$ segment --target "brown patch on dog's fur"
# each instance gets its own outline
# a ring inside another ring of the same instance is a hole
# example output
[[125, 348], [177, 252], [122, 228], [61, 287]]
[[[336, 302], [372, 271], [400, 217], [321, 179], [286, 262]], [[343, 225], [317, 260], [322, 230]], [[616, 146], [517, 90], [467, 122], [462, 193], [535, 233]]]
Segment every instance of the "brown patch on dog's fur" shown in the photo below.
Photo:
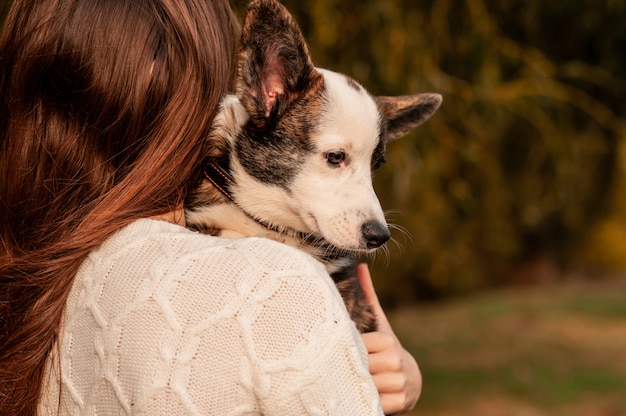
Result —
[[361, 92], [363, 88], [362, 87], [361, 85], [352, 78], [348, 76], [345, 76], [347, 84], [352, 88], [358, 92]]
[[204, 224], [196, 223], [192, 224], [188, 224], [188, 228], [194, 231], [195, 231], [199, 232], [203, 234], [217, 236], [220, 234], [222, 230], [214, 227], [208, 227]]
[[350, 266], [346, 266], [345, 270], [340, 271], [332, 275], [338, 290], [345, 304], [349, 314], [356, 326], [359, 332], [363, 333], [372, 332], [377, 330], [377, 321], [371, 305], [365, 302], [364, 294], [357, 277], [356, 268], [357, 262], [355, 261]]

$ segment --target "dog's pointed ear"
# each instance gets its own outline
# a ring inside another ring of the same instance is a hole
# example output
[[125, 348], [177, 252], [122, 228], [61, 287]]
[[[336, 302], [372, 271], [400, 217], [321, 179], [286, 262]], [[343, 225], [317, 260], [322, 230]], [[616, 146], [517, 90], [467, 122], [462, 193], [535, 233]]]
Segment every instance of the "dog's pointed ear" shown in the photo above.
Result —
[[431, 117], [437, 110], [442, 102], [442, 96], [438, 94], [430, 93], [415, 94], [417, 95], [391, 97], [383, 96], [375, 97], [375, 100], [381, 112], [387, 123], [388, 140], [391, 141], [402, 137]]
[[237, 85], [237, 95], [253, 121], [258, 125], [263, 126], [277, 119], [294, 100], [311, 89], [316, 82], [322, 82], [322, 76], [315, 69], [310, 58], [308, 50], [301, 31], [287, 10], [275, 0], [255, 0], [249, 4], [244, 20], [239, 55]]

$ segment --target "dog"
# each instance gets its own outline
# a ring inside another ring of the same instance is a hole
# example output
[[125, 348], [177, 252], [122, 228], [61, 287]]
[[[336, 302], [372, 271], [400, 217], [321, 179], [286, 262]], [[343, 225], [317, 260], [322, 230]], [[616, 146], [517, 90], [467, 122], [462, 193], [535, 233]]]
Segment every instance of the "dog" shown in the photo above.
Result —
[[187, 198], [185, 216], [189, 228], [208, 234], [229, 237], [264, 236], [286, 243], [305, 251], [322, 262], [334, 280], [352, 318], [360, 332], [374, 331], [377, 327], [373, 312], [365, 300], [356, 275], [356, 265], [360, 255], [374, 251], [390, 240], [390, 233], [380, 204], [372, 186], [372, 174], [385, 160], [387, 142], [401, 137], [428, 119], [440, 106], [442, 98], [439, 94], [428, 93], [397, 97], [373, 97], [359, 84], [348, 76], [315, 67], [312, 62], [303, 35], [289, 12], [275, 0], [256, 0], [251, 2], [245, 14], [238, 56], [236, 94], [223, 98], [209, 138], [210, 150], [205, 163], [204, 176]]

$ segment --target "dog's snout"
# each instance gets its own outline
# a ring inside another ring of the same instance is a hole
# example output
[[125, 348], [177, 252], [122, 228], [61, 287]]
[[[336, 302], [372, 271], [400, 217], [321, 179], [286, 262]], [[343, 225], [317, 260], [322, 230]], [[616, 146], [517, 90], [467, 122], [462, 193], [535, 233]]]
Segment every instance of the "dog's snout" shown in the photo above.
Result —
[[362, 234], [368, 249], [374, 249], [380, 247], [390, 239], [390, 233], [387, 227], [380, 223], [376, 221], [368, 221], [362, 225]]

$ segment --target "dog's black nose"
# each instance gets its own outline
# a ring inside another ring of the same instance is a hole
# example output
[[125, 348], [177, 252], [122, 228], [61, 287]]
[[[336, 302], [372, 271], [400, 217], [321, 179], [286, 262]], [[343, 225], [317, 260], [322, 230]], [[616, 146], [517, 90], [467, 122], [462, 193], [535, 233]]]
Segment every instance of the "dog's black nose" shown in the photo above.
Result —
[[390, 233], [387, 227], [375, 221], [368, 221], [362, 225], [362, 234], [368, 249], [374, 249], [380, 247], [390, 239]]

